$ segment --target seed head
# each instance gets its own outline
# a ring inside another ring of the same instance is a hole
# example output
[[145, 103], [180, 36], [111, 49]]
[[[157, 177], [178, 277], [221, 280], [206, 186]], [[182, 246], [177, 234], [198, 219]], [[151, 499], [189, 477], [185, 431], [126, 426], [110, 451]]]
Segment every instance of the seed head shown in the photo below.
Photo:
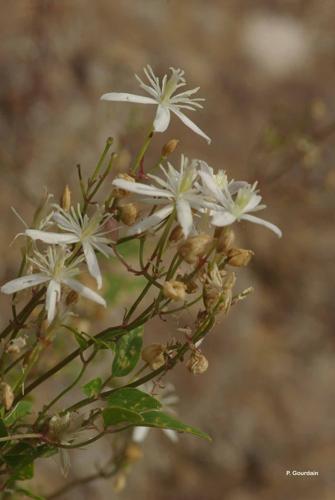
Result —
[[164, 145], [161, 152], [163, 157], [167, 157], [173, 153], [177, 147], [179, 143], [179, 140], [177, 139], [171, 139]]
[[14, 400], [14, 394], [12, 389], [10, 385], [4, 382], [2, 382], [0, 386], [1, 396], [1, 401], [6, 410], [6, 411], [10, 410], [13, 404]]
[[186, 286], [183, 282], [174, 280], [170, 281], [166, 281], [163, 286], [163, 292], [165, 297], [175, 301], [179, 300], [184, 301], [186, 296]]
[[209, 363], [207, 359], [202, 353], [200, 350], [194, 350], [191, 355], [186, 365], [188, 369], [192, 374], [196, 375], [204, 373], [208, 368]]
[[228, 252], [227, 257], [228, 255], [228, 262], [231, 266], [238, 267], [244, 267], [248, 265], [254, 253], [253, 251], [244, 249], [236, 248], [231, 248]]
[[68, 185], [66, 185], [62, 194], [60, 204], [63, 210], [64, 210], [67, 212], [68, 212], [71, 206], [71, 192]]
[[230, 249], [234, 242], [235, 238], [235, 234], [233, 230], [229, 227], [225, 227], [221, 228], [217, 228], [215, 232], [215, 236], [217, 237], [217, 252], [220, 253], [225, 253]]
[[148, 364], [152, 370], [156, 370], [165, 364], [165, 357], [164, 355], [166, 351], [166, 346], [157, 343], [153, 344], [147, 346], [143, 349], [141, 354], [142, 360]]
[[135, 222], [138, 216], [138, 210], [137, 206], [133, 203], [129, 203], [119, 207], [120, 218], [123, 223], [129, 226], [133, 225]]
[[201, 234], [190, 237], [180, 244], [178, 251], [182, 258], [188, 263], [192, 264], [196, 262], [202, 256], [208, 252], [211, 246], [213, 240], [209, 235], [205, 234]]

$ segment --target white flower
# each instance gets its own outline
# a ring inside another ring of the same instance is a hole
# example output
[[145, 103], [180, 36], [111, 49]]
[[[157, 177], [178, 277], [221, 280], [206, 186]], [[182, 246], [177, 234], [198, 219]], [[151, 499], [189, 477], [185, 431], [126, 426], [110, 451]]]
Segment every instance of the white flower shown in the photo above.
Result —
[[96, 279], [99, 290], [102, 285], [102, 278], [100, 268], [95, 253], [95, 249], [107, 257], [114, 254], [113, 250], [107, 245], [111, 241], [105, 236], [107, 232], [103, 230], [103, 225], [105, 221], [102, 210], [98, 209], [90, 219], [87, 214], [82, 215], [79, 203], [76, 211], [73, 206], [68, 213], [57, 205], [57, 210], [53, 215], [53, 220], [61, 230], [65, 231], [65, 233], [48, 232], [31, 229], [26, 229], [25, 234], [35, 240], [40, 240], [49, 244], [68, 244], [81, 243], [90, 274]]
[[[175, 412], [172, 406], [176, 404], [179, 400], [178, 396], [175, 394], [175, 390], [173, 384], [167, 384], [160, 395], [159, 399], [162, 405], [164, 411], [174, 414]], [[143, 442], [147, 436], [150, 430], [150, 427], [138, 426], [134, 428], [132, 436], [133, 441], [138, 442]], [[169, 429], [161, 429], [169, 439], [174, 442], [178, 442], [178, 434], [176, 431]], [[143, 384], [140, 389], [150, 394], [150, 384]]]
[[135, 76], [141, 86], [151, 97], [142, 96], [126, 93], [119, 93], [115, 92], [104, 94], [101, 98], [102, 100], [119, 101], [137, 103], [158, 105], [153, 127], [155, 132], [164, 132], [170, 124], [170, 112], [174, 113], [185, 125], [199, 135], [205, 138], [209, 144], [212, 140], [180, 110], [186, 109], [192, 111], [203, 106], [199, 103], [205, 99], [190, 97], [199, 90], [199, 87], [176, 94], [177, 89], [186, 85], [184, 77], [184, 71], [178, 69], [170, 68], [172, 73], [169, 80], [167, 74], [160, 80], [154, 73], [151, 67], [148, 64], [144, 71], [150, 85], [144, 83], [136, 74]]
[[61, 284], [65, 285], [72, 289], [79, 294], [101, 305], [106, 306], [106, 302], [102, 297], [92, 290], [73, 278], [79, 273], [78, 264], [83, 261], [83, 257], [76, 258], [71, 264], [66, 265], [66, 261], [69, 255], [66, 251], [65, 247], [48, 247], [46, 255], [44, 255], [39, 252], [35, 251], [35, 257], [29, 259], [36, 267], [40, 272], [18, 278], [10, 281], [1, 287], [1, 292], [7, 294], [12, 294], [28, 288], [37, 286], [48, 282], [45, 307], [46, 307], [48, 323], [52, 322], [56, 313], [56, 306], [61, 297]]
[[128, 234], [138, 234], [157, 226], [175, 210], [177, 219], [183, 230], [185, 238], [189, 235], [193, 226], [192, 208], [201, 209], [202, 203], [202, 196], [199, 196], [199, 190], [193, 186], [198, 174], [196, 167], [197, 160], [190, 161], [182, 155], [181, 162], [180, 171], [177, 171], [169, 162], [167, 169], [161, 168], [166, 178], [166, 180], [154, 175], [147, 175], [157, 183], [160, 187], [153, 186], [137, 182], [130, 182], [123, 179], [115, 179], [112, 183], [118, 187], [147, 197], [144, 201], [157, 205], [167, 205], [136, 224], [129, 229]]
[[202, 180], [203, 192], [207, 194], [211, 200], [206, 206], [212, 210], [212, 225], [221, 227], [232, 224], [236, 221], [245, 220], [264, 226], [273, 231], [279, 237], [283, 236], [281, 230], [275, 225], [265, 220], [250, 214], [250, 212], [256, 212], [267, 207], [261, 203], [262, 198], [258, 193], [257, 186], [257, 182], [252, 185], [245, 182], [228, 182], [221, 173], [219, 177], [209, 170], [203, 169], [199, 173]]

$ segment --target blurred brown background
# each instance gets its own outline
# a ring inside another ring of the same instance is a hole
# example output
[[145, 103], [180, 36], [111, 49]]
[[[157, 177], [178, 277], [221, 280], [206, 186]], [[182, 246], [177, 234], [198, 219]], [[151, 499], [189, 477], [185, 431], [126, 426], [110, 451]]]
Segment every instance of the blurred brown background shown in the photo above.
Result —
[[[75, 164], [80, 162], [86, 172], [93, 165], [108, 135], [115, 135], [125, 164], [140, 144], [153, 110], [144, 106], [99, 102], [100, 95], [108, 90], [139, 92], [132, 74], [149, 62], [158, 74], [164, 74], [169, 66], [184, 67], [190, 87], [201, 85], [201, 96], [206, 98], [205, 110], [196, 114], [195, 121], [214, 139], [211, 147], [174, 119], [167, 133], [157, 136], [156, 151], [169, 137], [181, 138], [180, 149], [190, 156], [202, 158], [218, 168], [225, 168], [232, 178], [259, 179], [264, 198], [269, 207], [265, 217], [279, 225], [285, 234], [281, 241], [265, 229], [249, 224], [239, 228], [239, 245], [256, 250], [256, 256], [248, 269], [239, 272], [239, 287], [254, 285], [254, 295], [234, 309], [212, 334], [203, 349], [211, 364], [206, 374], [195, 378], [180, 366], [172, 376], [181, 398], [179, 413], [183, 419], [208, 431], [213, 437], [213, 445], [183, 435], [175, 446], [158, 431], [152, 431], [144, 445], [145, 459], [134, 467], [126, 489], [120, 494], [113, 493], [110, 482], [98, 481], [61, 497], [66, 500], [71, 498], [165, 500], [331, 500], [335, 498], [334, 297], [335, 117], [335, 0], [71, 0], [2, 0], [0, 23], [0, 128], [1, 280], [9, 279], [15, 273], [19, 251], [17, 245], [8, 251], [8, 244], [22, 226], [9, 209], [13, 204], [28, 220], [44, 185], [58, 196], [66, 182], [76, 185]], [[105, 449], [97, 447], [74, 453], [71, 479], [92, 470]], [[53, 458], [41, 467], [34, 485], [42, 491], [48, 493], [64, 481]], [[319, 471], [319, 477], [286, 478], [286, 469]], [[159, 340], [173, 333], [177, 322], [165, 323]], [[2, 299], [2, 312], [9, 302]]]

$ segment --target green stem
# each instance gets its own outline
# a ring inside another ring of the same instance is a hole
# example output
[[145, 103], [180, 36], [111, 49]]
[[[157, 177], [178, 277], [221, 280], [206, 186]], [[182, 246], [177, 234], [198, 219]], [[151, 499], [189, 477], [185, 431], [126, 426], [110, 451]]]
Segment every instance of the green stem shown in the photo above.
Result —
[[154, 134], [153, 127], [151, 126], [145, 141], [143, 145], [136, 156], [134, 164], [130, 171], [131, 174], [136, 174], [142, 160], [152, 140]]

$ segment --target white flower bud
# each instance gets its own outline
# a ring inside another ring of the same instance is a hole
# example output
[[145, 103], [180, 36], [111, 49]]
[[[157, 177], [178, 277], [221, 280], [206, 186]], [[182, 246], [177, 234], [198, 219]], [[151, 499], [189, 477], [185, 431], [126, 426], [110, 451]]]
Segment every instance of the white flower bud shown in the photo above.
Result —
[[10, 410], [13, 404], [14, 400], [14, 394], [12, 389], [10, 385], [4, 382], [3, 381], [0, 385], [1, 397], [1, 401], [6, 410], [6, 411]]
[[17, 338], [10, 340], [7, 345], [5, 349], [5, 352], [9, 354], [19, 354], [21, 351], [26, 345], [26, 339], [23, 337], [17, 337]]

